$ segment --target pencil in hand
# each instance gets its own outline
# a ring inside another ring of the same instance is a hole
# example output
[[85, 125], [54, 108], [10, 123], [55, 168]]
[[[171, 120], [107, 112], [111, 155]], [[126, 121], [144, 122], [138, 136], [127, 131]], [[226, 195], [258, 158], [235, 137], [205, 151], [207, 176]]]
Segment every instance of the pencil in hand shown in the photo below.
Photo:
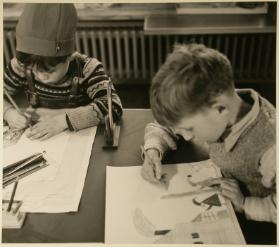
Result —
[[9, 101], [19, 114], [24, 116], [27, 119], [28, 123], [28, 127], [30, 128], [32, 126], [31, 121], [31, 115], [25, 112], [22, 112], [16, 103], [11, 96], [7, 91], [8, 90], [4, 89], [4, 94], [5, 94]]
[[166, 173], [162, 174], [158, 179], [157, 175], [157, 171], [156, 166], [153, 161], [150, 157], [147, 152], [142, 145], [140, 146], [143, 154], [144, 154], [145, 158], [149, 160], [149, 161], [152, 165], [153, 172], [154, 174], [154, 178], [156, 179], [163, 184], [166, 184], [166, 175], [167, 175]]
[[4, 89], [4, 93], [10, 102], [19, 114], [23, 115], [22, 111], [21, 111], [15, 102], [12, 98], [11, 95], [7, 92], [8, 91]]

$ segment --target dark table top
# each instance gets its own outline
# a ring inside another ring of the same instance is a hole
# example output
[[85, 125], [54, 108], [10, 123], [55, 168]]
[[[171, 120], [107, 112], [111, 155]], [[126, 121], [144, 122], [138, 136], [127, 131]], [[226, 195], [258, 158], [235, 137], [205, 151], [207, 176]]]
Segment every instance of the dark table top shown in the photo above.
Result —
[[[144, 129], [147, 123], [153, 121], [151, 110], [136, 109], [124, 110], [120, 133], [119, 146], [117, 150], [102, 150], [104, 129], [102, 125], [98, 127], [92, 150], [92, 152], [78, 212], [74, 213], [56, 213], [58, 214], [29, 213], [22, 228], [17, 230], [13, 229], [6, 229], [2, 230], [2, 242], [19, 243], [42, 243], [46, 242], [51, 243], [104, 242], [105, 216], [105, 195], [106, 173], [106, 165], [117, 166], [128, 166], [141, 165], [140, 146], [143, 142]], [[178, 144], [178, 151], [168, 153], [163, 163], [168, 163], [191, 162], [203, 160], [208, 158], [205, 147], [198, 143], [187, 143], [181, 140]]]

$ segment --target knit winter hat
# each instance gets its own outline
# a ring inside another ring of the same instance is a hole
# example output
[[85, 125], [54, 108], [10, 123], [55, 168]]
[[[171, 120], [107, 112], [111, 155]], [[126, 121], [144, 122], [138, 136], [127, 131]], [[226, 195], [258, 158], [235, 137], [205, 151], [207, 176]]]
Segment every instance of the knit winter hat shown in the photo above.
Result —
[[77, 15], [76, 10], [73, 4], [59, 3], [27, 3], [24, 10], [19, 19], [16, 29], [16, 37], [17, 45], [16, 50], [30, 54], [44, 56], [64, 56], [69, 55], [74, 52], [75, 46], [75, 35], [77, 20]]

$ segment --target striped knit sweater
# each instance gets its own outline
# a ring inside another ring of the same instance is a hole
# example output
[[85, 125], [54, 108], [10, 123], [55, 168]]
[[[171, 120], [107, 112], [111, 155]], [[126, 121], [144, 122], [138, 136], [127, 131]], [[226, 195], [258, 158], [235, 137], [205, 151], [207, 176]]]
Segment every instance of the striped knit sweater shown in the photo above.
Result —
[[[77, 53], [73, 54], [73, 57], [78, 60], [82, 71], [78, 72], [75, 60], [71, 62], [65, 77], [60, 82], [53, 84], [46, 84], [38, 81], [34, 81], [35, 90], [38, 95], [51, 100], [53, 98], [68, 99], [71, 93], [72, 82], [78, 78], [79, 82], [79, 91], [82, 97], [84, 97], [86, 103], [78, 105], [72, 109], [67, 108], [70, 106], [59, 106], [58, 108], [62, 109], [66, 108], [67, 120], [70, 129], [76, 131], [85, 128], [97, 125], [99, 122], [103, 122], [108, 110], [106, 90], [110, 78], [106, 74], [100, 61], [95, 58], [91, 58], [85, 55]], [[13, 95], [21, 90], [28, 91], [28, 85], [23, 66], [16, 58], [13, 58], [6, 67], [4, 75], [4, 88], [12, 95]], [[122, 107], [120, 99], [113, 86], [112, 91], [112, 108], [114, 120], [120, 120], [122, 113]], [[13, 106], [4, 99], [4, 113]], [[44, 104], [42, 103], [38, 107], [50, 108]]]

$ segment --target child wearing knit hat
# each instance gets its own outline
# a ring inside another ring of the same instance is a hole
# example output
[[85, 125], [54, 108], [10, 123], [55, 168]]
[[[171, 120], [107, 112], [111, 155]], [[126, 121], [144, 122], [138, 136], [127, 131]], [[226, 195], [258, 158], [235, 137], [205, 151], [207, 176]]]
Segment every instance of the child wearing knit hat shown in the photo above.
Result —
[[[150, 92], [150, 101], [153, 114], [157, 122], [148, 124], [145, 129], [144, 144], [144, 151], [147, 155], [143, 163], [142, 172], [143, 178], [152, 183], [160, 184], [164, 168], [161, 164], [161, 160], [166, 151], [177, 149], [176, 142], [179, 136], [187, 141], [196, 139], [207, 143], [211, 160], [219, 167], [224, 177], [205, 181], [203, 185], [208, 186], [218, 185], [223, 196], [230, 199], [235, 209], [239, 213], [240, 225], [245, 225], [244, 234], [248, 243], [253, 243], [253, 236], [257, 230], [261, 229], [265, 232], [258, 237], [264, 239], [264, 235], [274, 239], [277, 219], [276, 194], [276, 122], [274, 106], [252, 89], [235, 89], [233, 79], [232, 67], [226, 56], [216, 50], [204, 46], [200, 44], [176, 45], [174, 50], [168, 57], [155, 76], [152, 81]], [[267, 229], [272, 229], [269, 233]]]
[[[53, 3], [28, 3], [19, 19], [16, 30], [16, 56], [10, 61], [5, 70], [4, 77], [4, 88], [11, 96], [23, 90], [26, 94], [31, 107], [26, 112], [39, 116], [38, 122], [28, 129], [27, 136], [31, 139], [39, 139], [44, 140], [65, 130], [77, 131], [84, 128], [95, 126], [104, 121], [104, 117], [107, 113], [107, 102], [106, 91], [107, 87], [110, 82], [110, 78], [106, 74], [100, 61], [82, 54], [75, 52], [75, 35], [77, 20], [77, 15], [76, 10], [73, 4]], [[22, 115], [4, 98], [4, 109], [3, 116], [5, 120], [11, 128], [22, 129], [27, 127], [30, 120], [26, 114]], [[122, 107], [121, 102], [114, 88], [112, 88], [112, 102], [113, 118], [118, 121], [122, 115]]]

